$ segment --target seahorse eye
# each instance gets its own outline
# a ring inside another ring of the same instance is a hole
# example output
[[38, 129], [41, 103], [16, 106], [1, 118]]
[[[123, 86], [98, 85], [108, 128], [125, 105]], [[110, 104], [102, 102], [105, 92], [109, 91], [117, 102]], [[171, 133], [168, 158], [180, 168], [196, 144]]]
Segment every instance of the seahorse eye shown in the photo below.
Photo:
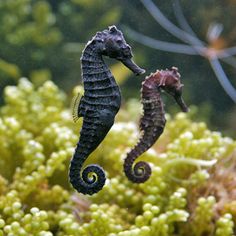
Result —
[[122, 44], [122, 40], [120, 39], [118, 39], [116, 40], [117, 44]]
[[128, 57], [131, 57], [132, 55], [130, 46], [126, 46], [125, 48], [124, 46], [123, 53], [124, 55]]

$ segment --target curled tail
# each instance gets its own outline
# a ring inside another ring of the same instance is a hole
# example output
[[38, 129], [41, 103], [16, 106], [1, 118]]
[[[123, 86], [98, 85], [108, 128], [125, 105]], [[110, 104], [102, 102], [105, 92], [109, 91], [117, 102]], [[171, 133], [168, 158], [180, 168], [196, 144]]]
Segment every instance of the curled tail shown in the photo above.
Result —
[[129, 180], [135, 183], [142, 183], [148, 180], [151, 174], [151, 168], [149, 164], [143, 161], [142, 161], [135, 163], [136, 159], [151, 147], [162, 133], [164, 128], [165, 127], [158, 127], [153, 130], [150, 130], [150, 132], [144, 132], [143, 136], [141, 138], [136, 146], [128, 153], [123, 165], [125, 174]]
[[126, 175], [129, 180], [135, 183], [142, 183], [146, 181], [150, 177], [151, 173], [151, 168], [149, 164], [145, 162], [141, 161], [134, 164], [135, 161], [143, 151], [141, 151], [141, 147], [137, 146], [127, 155], [127, 156], [124, 162], [124, 171]]
[[72, 185], [78, 192], [91, 195], [100, 191], [103, 187], [105, 183], [106, 179], [104, 171], [100, 166], [93, 164], [89, 165], [83, 169], [82, 168], [83, 164], [87, 157], [86, 153], [82, 152], [78, 146], [77, 147], [71, 161], [69, 171], [69, 178]]
[[81, 193], [91, 195], [100, 191], [103, 187], [105, 183], [106, 179], [104, 171], [101, 167], [95, 164], [88, 165], [87, 167], [83, 168], [83, 164], [89, 156], [99, 145], [105, 137], [110, 129], [114, 122], [114, 114], [110, 111], [106, 109], [102, 109], [94, 113], [88, 114], [84, 117], [83, 122], [82, 128], [80, 134], [80, 139], [77, 145], [73, 156], [71, 160], [69, 171], [69, 178], [71, 183], [76, 190]]

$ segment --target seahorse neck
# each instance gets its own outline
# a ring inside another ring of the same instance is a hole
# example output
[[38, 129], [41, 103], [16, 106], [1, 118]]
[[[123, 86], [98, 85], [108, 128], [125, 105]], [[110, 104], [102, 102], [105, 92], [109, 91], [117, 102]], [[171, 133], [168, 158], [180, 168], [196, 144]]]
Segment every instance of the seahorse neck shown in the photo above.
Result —
[[103, 77], [110, 72], [108, 67], [103, 60], [101, 52], [100, 52], [94, 48], [94, 46], [90, 44], [88, 44], [84, 50], [82, 54], [81, 61], [82, 76], [84, 81], [86, 81], [87, 78], [89, 80], [90, 77], [93, 77], [93, 79], [97, 79], [94, 77], [100, 78], [101, 76], [99, 75], [103, 74]]
[[160, 89], [156, 83], [156, 81], [152, 78], [148, 79], [146, 79], [143, 84], [142, 87], [142, 98], [144, 99], [151, 100], [149, 99], [154, 100], [152, 99], [156, 100], [160, 100], [161, 103], [160, 93], [161, 93]]

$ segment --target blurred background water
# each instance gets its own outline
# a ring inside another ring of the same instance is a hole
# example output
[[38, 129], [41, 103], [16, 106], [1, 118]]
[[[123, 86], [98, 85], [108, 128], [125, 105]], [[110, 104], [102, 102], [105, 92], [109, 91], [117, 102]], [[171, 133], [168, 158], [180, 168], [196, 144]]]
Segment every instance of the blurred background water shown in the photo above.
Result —
[[[184, 84], [184, 97], [187, 104], [194, 105], [198, 109], [192, 108], [195, 112], [195, 119], [206, 121], [210, 127], [235, 137], [236, 125], [236, 94], [235, 90], [236, 84], [236, 27], [235, 23], [236, 13], [236, 0], [210, 0], [200, 1], [174, 0], [170, 1], [130, 0], [36, 0], [10, 0], [6, 1], [0, 0], [0, 81], [1, 103], [4, 103], [2, 94], [5, 86], [15, 84], [22, 77], [28, 77], [37, 87], [47, 80], [52, 80], [70, 95], [74, 86], [81, 83], [80, 60], [81, 53], [87, 41], [97, 32], [114, 24], [124, 32], [126, 40], [132, 45], [135, 61], [149, 73], [174, 66], [178, 67]], [[111, 67], [114, 75], [121, 87], [124, 105], [131, 98], [139, 99], [139, 92], [144, 76], [134, 77], [123, 65], [112, 60], [105, 60]], [[171, 113], [176, 109], [173, 100], [166, 99], [166, 110]]]

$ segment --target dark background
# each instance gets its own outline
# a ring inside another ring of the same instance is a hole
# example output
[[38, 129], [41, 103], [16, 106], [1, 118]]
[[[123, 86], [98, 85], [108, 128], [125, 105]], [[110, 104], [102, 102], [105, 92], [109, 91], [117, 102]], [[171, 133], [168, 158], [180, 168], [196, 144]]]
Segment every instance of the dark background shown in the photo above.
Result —
[[[150, 37], [160, 40], [169, 42], [182, 43], [159, 25], [139, 0], [53, 0], [49, 1], [33, 0], [10, 0], [8, 1], [0, 1], [0, 81], [1, 103], [3, 103], [3, 90], [5, 86], [15, 84], [21, 76], [27, 77], [38, 86], [46, 80], [51, 79], [61, 88], [70, 95], [74, 86], [81, 83], [80, 72], [80, 58], [84, 45], [96, 32], [104, 29], [108, 26], [114, 24], [123, 30], [127, 26]], [[159, 69], [169, 68], [173, 66], [178, 67], [182, 77], [182, 81], [185, 85], [184, 90], [184, 96], [186, 103], [198, 107], [194, 119], [206, 121], [211, 128], [235, 137], [236, 125], [236, 111], [235, 104], [223, 89], [217, 79], [208, 61], [204, 57], [179, 54], [156, 50], [136, 42], [125, 31], [125, 38], [132, 47], [137, 64], [145, 68], [148, 74]], [[207, 42], [206, 34], [211, 23], [220, 23], [224, 26], [221, 35], [213, 42], [208, 42], [209, 46], [215, 49], [220, 49], [236, 46], [236, 0], [216, 0], [194, 1], [182, 0], [180, 2], [186, 19], [200, 39]], [[140, 85], [143, 78], [137, 78], [128, 73], [124, 73], [124, 78], [119, 82], [125, 102], [130, 98], [139, 98]], [[173, 23], [178, 24], [173, 10], [173, 1], [163, 1], [153, 1], [160, 9]], [[222, 63], [224, 70], [232, 84], [236, 87], [236, 68]], [[170, 113], [177, 111], [173, 101], [165, 98], [166, 108]], [[110, 60], [106, 60], [111, 66], [117, 62]], [[117, 69], [124, 70], [121, 64]]]

